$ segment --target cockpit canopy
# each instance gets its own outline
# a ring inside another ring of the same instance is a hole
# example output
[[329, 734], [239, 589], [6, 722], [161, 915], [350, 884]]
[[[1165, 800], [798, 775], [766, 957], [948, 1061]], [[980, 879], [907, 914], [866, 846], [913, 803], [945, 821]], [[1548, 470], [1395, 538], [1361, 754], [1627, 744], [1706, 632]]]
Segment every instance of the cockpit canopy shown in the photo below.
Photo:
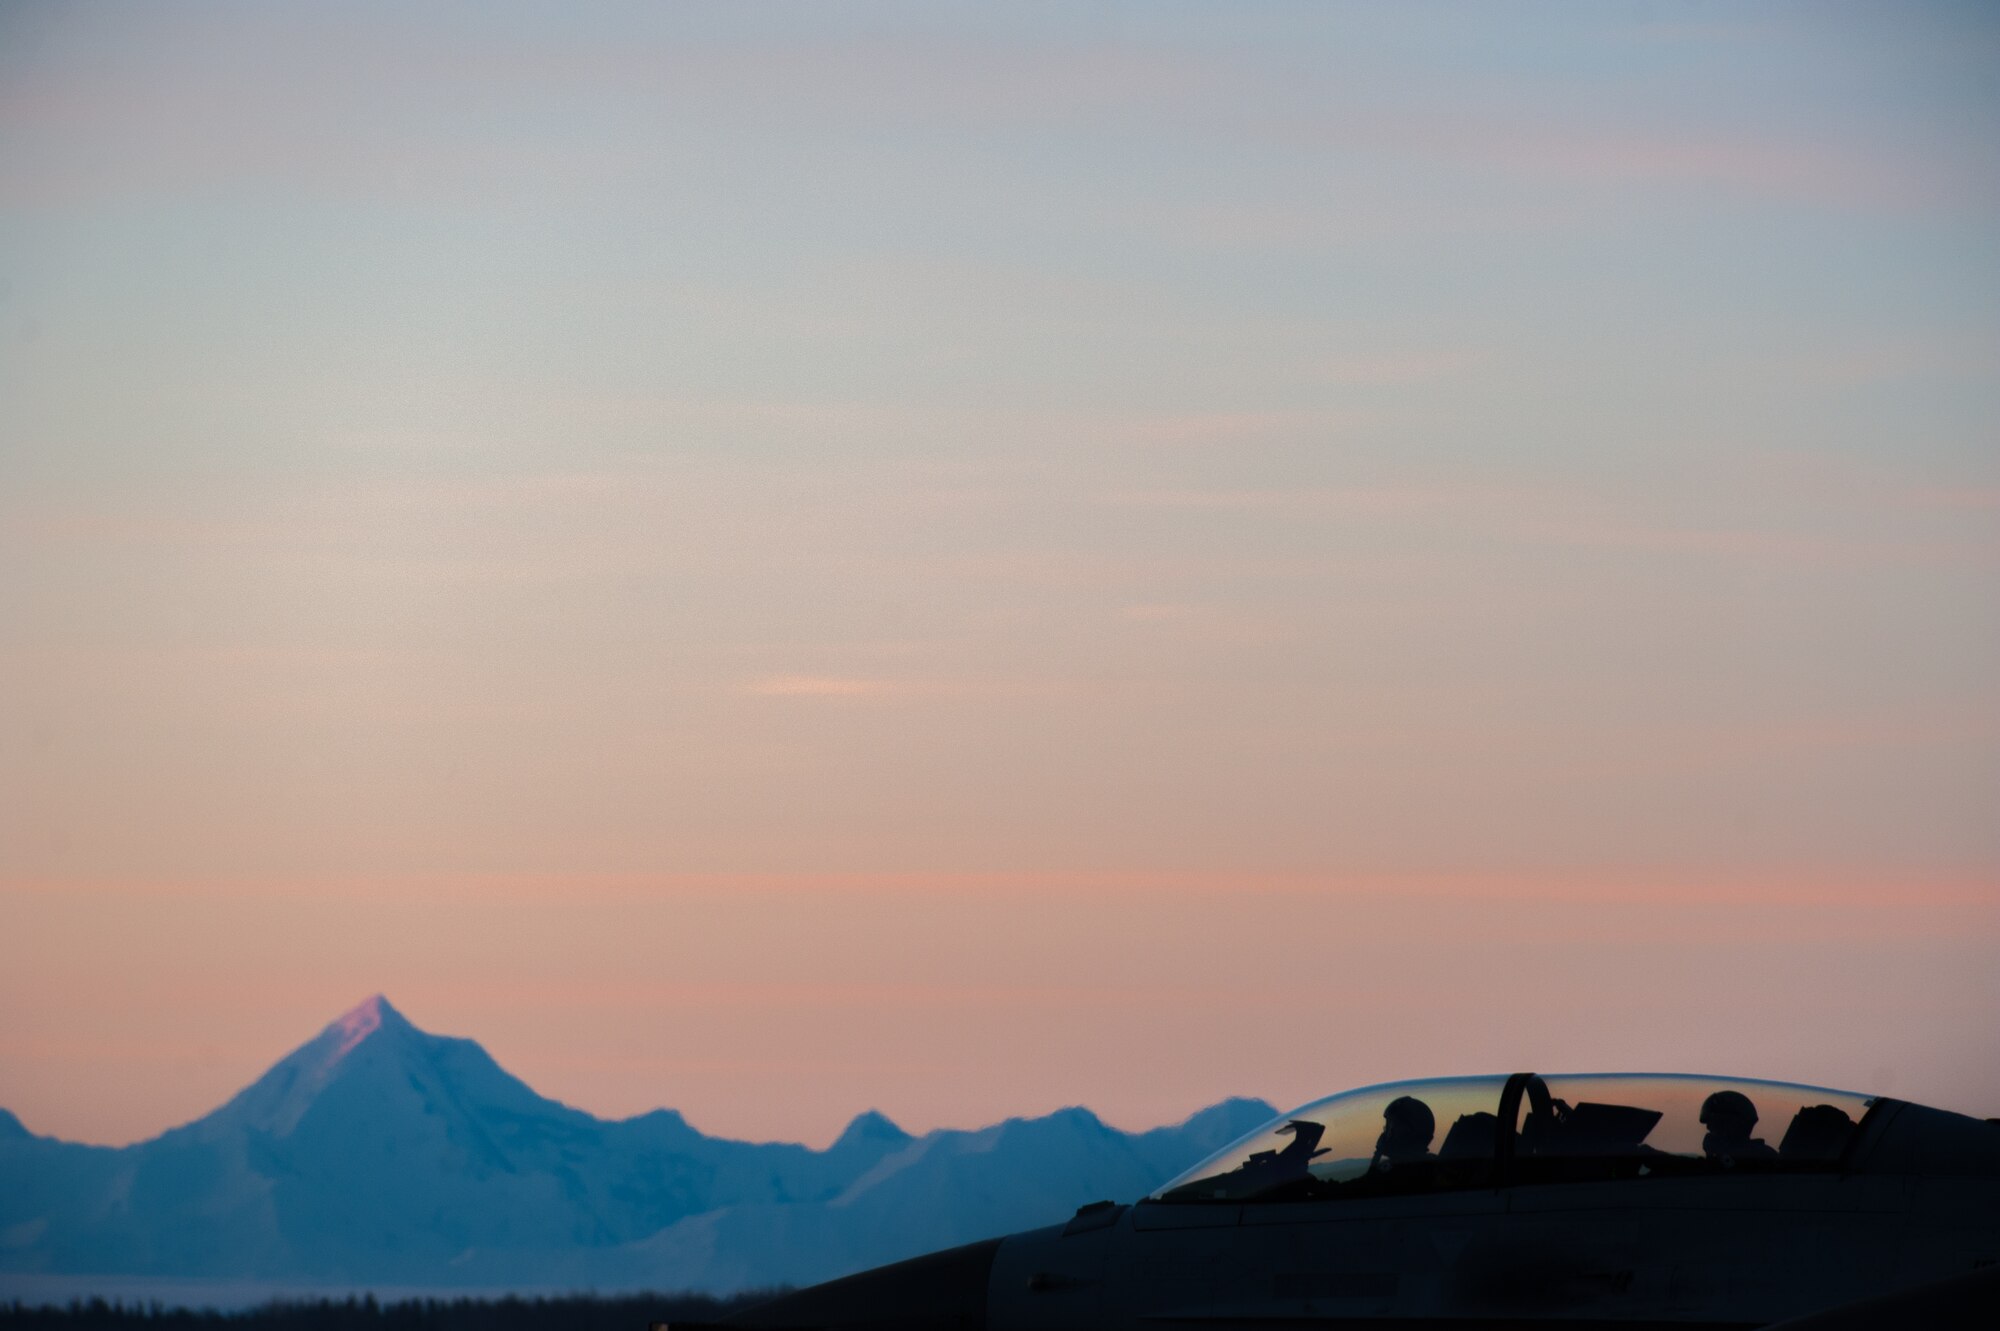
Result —
[[1405, 1081], [1359, 1089], [1313, 1102], [1241, 1139], [1163, 1186], [1150, 1200], [1170, 1202], [1255, 1202], [1369, 1195], [1518, 1183], [1751, 1172], [1801, 1172], [1836, 1168], [1872, 1098], [1850, 1092], [1776, 1082], [1669, 1074], [1515, 1075]]

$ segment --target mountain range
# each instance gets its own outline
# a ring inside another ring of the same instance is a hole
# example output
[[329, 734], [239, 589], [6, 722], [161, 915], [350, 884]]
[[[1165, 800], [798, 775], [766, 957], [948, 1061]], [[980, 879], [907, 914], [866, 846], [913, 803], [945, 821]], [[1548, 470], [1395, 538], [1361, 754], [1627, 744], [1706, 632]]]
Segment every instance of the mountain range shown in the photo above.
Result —
[[427, 1034], [378, 996], [346, 1013], [209, 1116], [123, 1149], [76, 1144], [30, 1134], [13, 1114], [0, 1109], [0, 1275], [57, 1274], [280, 1281], [351, 1287], [735, 1291], [810, 1282], [961, 1242], [1054, 1222], [1097, 1198], [1132, 1199], [1274, 1116], [1262, 1100], [1227, 1099], [1170, 1128], [1122, 1133], [1083, 1108], [914, 1137], [874, 1111], [856, 1117], [828, 1149], [707, 1137], [670, 1109], [606, 1121], [542, 1096], [503, 1069], [475, 1041]]

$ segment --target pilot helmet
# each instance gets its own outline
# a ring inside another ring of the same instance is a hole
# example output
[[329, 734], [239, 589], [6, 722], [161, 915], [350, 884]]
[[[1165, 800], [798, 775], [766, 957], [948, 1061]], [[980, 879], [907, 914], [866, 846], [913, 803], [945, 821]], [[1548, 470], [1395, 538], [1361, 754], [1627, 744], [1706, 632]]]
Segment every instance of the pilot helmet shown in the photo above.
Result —
[[1700, 1122], [1712, 1130], [1725, 1127], [1746, 1133], [1757, 1123], [1758, 1115], [1753, 1103], [1746, 1095], [1734, 1090], [1720, 1090], [1709, 1095], [1703, 1103], [1699, 1117]]
[[1429, 1106], [1417, 1098], [1405, 1095], [1390, 1102], [1384, 1109], [1385, 1128], [1408, 1140], [1427, 1143], [1435, 1134], [1435, 1117]]

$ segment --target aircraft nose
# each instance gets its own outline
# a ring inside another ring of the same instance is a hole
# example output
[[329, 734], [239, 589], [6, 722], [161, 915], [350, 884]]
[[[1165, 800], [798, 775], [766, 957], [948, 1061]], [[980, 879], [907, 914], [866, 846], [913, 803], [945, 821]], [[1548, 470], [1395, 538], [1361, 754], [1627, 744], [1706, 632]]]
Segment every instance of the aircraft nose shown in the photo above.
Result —
[[867, 1271], [790, 1293], [730, 1316], [723, 1326], [790, 1331], [985, 1331], [989, 1278], [1000, 1240], [995, 1239], [954, 1248]]

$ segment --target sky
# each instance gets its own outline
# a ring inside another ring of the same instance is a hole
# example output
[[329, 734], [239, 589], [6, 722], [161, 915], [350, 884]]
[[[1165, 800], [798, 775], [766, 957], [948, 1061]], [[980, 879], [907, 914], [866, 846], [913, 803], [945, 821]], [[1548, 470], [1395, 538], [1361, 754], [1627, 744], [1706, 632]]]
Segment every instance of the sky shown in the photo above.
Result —
[[425, 1029], [473, 1037], [542, 1092], [606, 1116], [672, 1105], [709, 1133], [824, 1143], [868, 1107], [918, 1131], [1086, 1104], [1120, 1127], [1157, 1125], [1233, 1093], [1291, 1103], [1390, 1078], [1495, 1071], [1673, 1070], [1798, 1079], [2000, 1115], [2000, 15], [1984, 4], [476, 5], [46, 4], [0, 4], [0, 1101], [37, 1133], [122, 1144], [204, 1114], [347, 1007], [379, 990]]

